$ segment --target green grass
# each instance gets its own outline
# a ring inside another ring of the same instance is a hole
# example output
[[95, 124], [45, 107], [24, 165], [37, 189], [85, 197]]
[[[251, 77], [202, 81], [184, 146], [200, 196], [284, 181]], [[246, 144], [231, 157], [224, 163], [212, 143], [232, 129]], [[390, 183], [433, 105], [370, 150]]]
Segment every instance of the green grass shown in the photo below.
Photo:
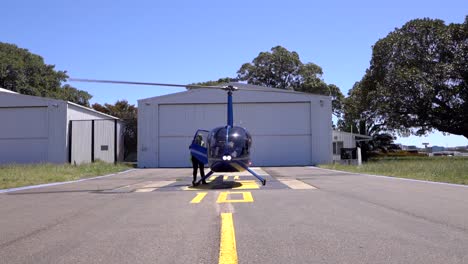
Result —
[[351, 172], [381, 175], [415, 179], [468, 185], [468, 157], [396, 157], [394, 158], [383, 158], [372, 160], [360, 166], [333, 164], [321, 165], [318, 167]]
[[23, 186], [42, 184], [56, 182], [76, 180], [84, 178], [104, 175], [122, 171], [130, 168], [130, 166], [126, 164], [111, 164], [100, 162], [75, 166], [68, 164], [59, 165], [53, 164], [18, 165], [12, 165], [0, 166], [0, 189], [5, 189]]

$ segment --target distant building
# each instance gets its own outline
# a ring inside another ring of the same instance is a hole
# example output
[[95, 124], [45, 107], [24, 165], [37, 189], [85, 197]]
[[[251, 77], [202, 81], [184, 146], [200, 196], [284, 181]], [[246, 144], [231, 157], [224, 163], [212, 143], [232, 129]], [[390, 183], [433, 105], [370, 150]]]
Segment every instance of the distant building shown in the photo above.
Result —
[[359, 134], [355, 134], [341, 131], [333, 130], [332, 135], [332, 144], [333, 160], [334, 162], [342, 160], [341, 159], [341, 149], [345, 148], [346, 149], [352, 148], [356, 148], [356, 142], [363, 141], [368, 141], [372, 139], [372, 137], [364, 135]]
[[444, 151], [445, 149], [445, 147], [441, 146], [432, 146], [431, 148], [430, 146], [430, 151], [431, 153]]
[[1, 122], [0, 137], [0, 165], [15, 163], [69, 163], [78, 164], [99, 160], [109, 162], [121, 161], [123, 157], [123, 123], [117, 118], [71, 102], [41, 97], [24, 95], [0, 88], [0, 118]]

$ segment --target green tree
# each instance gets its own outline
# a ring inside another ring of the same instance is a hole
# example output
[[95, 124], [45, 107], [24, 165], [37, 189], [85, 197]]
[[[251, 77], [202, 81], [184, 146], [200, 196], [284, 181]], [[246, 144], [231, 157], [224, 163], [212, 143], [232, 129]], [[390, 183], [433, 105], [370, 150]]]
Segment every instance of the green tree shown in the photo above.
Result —
[[370, 103], [370, 107], [380, 119], [387, 129], [396, 131], [400, 133], [422, 135], [434, 129], [445, 132], [468, 137], [468, 15], [463, 24], [454, 24], [446, 25], [442, 20], [424, 19], [417, 19], [409, 21], [402, 28], [396, 29], [374, 45], [369, 74], [369, 84], [364, 87], [373, 99]]
[[108, 114], [119, 118], [123, 120], [125, 126], [123, 131], [124, 135], [124, 159], [129, 161], [133, 161], [131, 156], [133, 156], [137, 151], [137, 114], [138, 116], [137, 106], [129, 104], [127, 100], [118, 100], [114, 105], [105, 103], [107, 104], [102, 105], [98, 103], [93, 104], [92, 108], [100, 112]]
[[335, 85], [325, 83], [322, 78], [323, 72], [321, 67], [313, 63], [302, 63], [297, 52], [292, 52], [281, 46], [271, 48], [271, 52], [262, 52], [250, 63], [244, 63], [238, 71], [238, 80], [245, 81], [250, 84], [276, 88], [292, 90], [309, 93], [313, 93], [332, 96], [333, 115], [340, 116], [342, 112], [342, 101], [344, 97], [339, 88]]
[[385, 123], [383, 123], [371, 108], [370, 106], [373, 99], [366, 88], [369, 84], [369, 77], [367, 73], [361, 81], [355, 83], [352, 89], [349, 90], [348, 95], [343, 101], [343, 113], [342, 117], [338, 122], [338, 128], [343, 131], [364, 135], [371, 136], [373, 140], [359, 142], [359, 146], [361, 147], [364, 161], [367, 161], [370, 154], [369, 152], [378, 150], [386, 152], [393, 144], [394, 137], [390, 132], [386, 130]]
[[27, 95], [47, 97], [58, 99], [67, 100], [85, 106], [89, 106], [89, 101], [92, 96], [86, 92], [74, 88], [69, 85], [61, 86], [61, 83], [65, 81], [68, 77], [65, 71], [56, 71], [54, 65], [45, 64], [42, 57], [32, 53], [25, 49], [20, 48], [15, 45], [0, 42], [0, 87], [16, 92]]
[[193, 85], [210, 86], [216, 86], [221, 85], [232, 82], [236, 82], [239, 80], [236, 78], [224, 77], [226, 78], [221, 78], [216, 81], [210, 81], [195, 83], [190, 84]]

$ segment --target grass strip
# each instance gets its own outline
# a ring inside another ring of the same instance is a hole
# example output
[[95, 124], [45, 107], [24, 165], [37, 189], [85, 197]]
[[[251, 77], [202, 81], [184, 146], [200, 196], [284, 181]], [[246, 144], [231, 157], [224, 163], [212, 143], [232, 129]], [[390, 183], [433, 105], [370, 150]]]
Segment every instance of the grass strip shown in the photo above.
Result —
[[397, 177], [414, 179], [468, 185], [468, 158], [464, 157], [407, 157], [409, 158], [400, 157], [398, 158], [384, 158], [372, 160], [360, 166], [334, 164], [320, 165], [319, 167], [324, 168], [359, 173], [390, 176]]
[[57, 182], [69, 181], [115, 173], [129, 169], [132, 166], [122, 163], [112, 164], [101, 162], [95, 162], [95, 163], [79, 165], [61, 164], [52, 164], [12, 165], [0, 166], [0, 189], [6, 189], [25, 186], [43, 184]]

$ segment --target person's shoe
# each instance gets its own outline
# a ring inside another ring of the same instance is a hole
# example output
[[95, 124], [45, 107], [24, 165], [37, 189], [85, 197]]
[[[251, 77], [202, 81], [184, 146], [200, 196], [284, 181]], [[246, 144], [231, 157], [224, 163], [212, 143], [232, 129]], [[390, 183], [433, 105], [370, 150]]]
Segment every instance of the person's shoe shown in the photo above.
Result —
[[198, 185], [196, 181], [192, 181], [192, 184], [194, 187]]
[[205, 181], [202, 181], [202, 184], [209, 184]]

